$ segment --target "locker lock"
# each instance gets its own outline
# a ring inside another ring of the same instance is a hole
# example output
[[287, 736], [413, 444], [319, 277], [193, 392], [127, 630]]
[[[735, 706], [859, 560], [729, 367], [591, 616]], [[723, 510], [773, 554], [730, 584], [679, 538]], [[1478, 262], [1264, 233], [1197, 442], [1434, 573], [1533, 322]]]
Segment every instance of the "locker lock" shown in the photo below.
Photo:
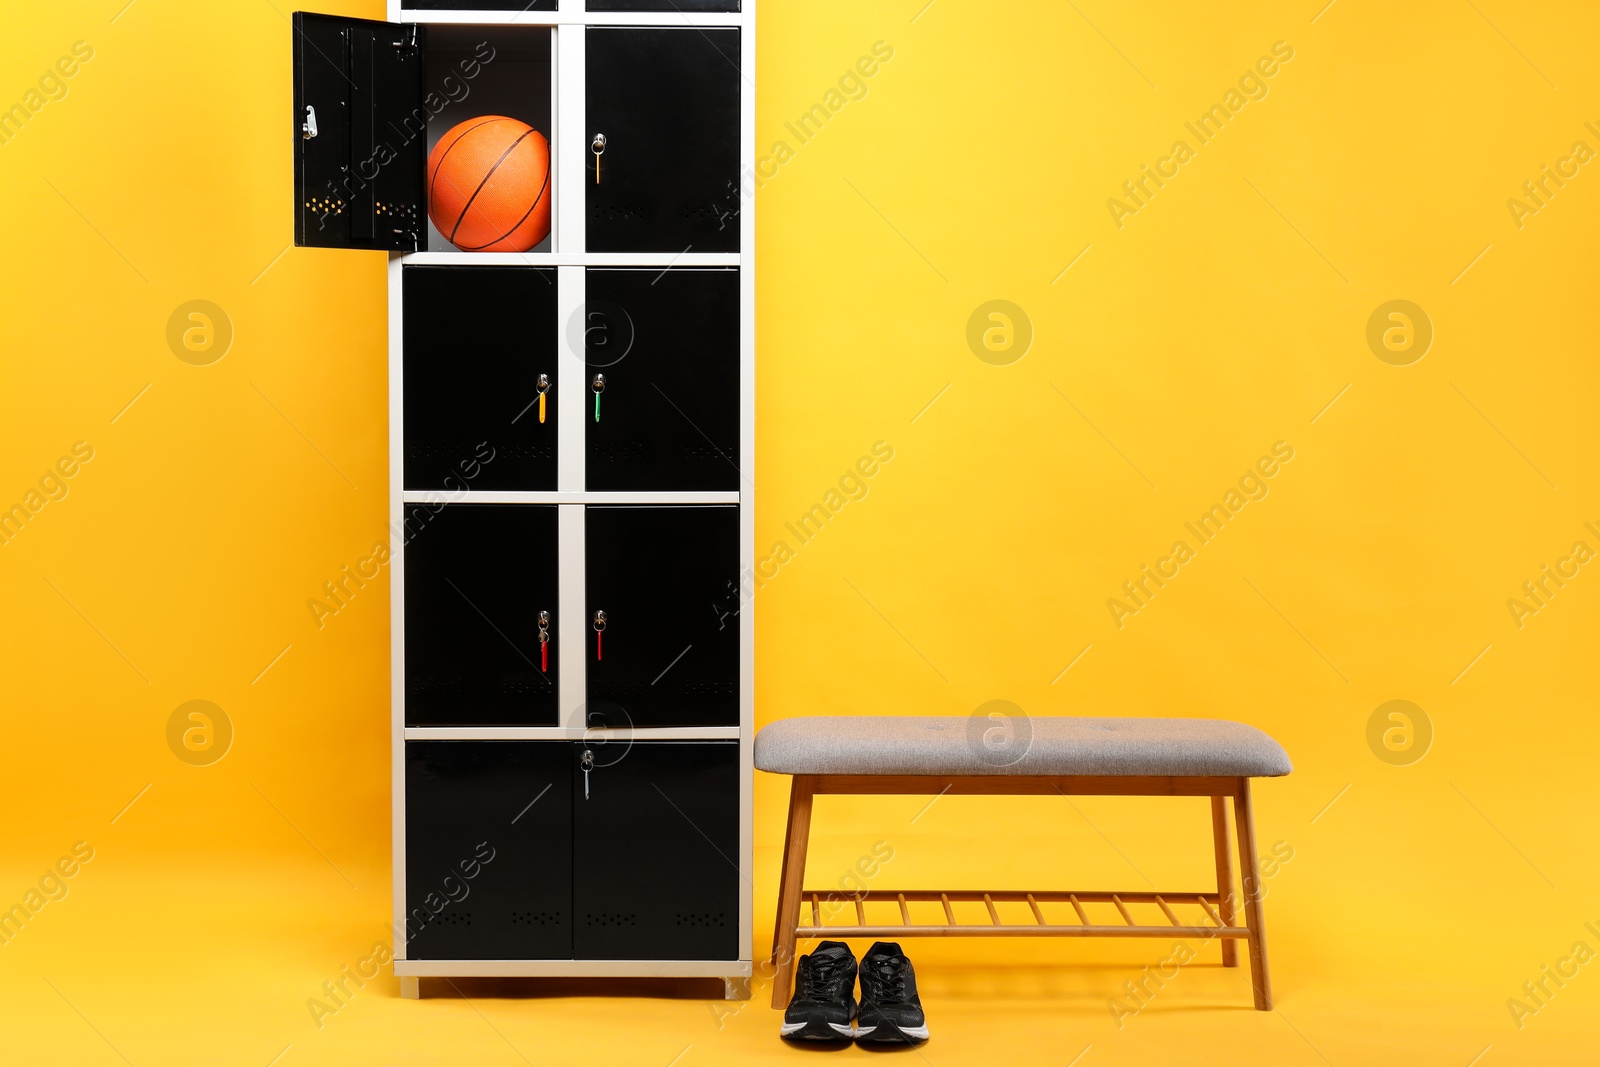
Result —
[[305, 109], [306, 113], [306, 119], [302, 126], [302, 137], [307, 140], [312, 139], [318, 136], [318, 129], [316, 116], [313, 106], [307, 105]]

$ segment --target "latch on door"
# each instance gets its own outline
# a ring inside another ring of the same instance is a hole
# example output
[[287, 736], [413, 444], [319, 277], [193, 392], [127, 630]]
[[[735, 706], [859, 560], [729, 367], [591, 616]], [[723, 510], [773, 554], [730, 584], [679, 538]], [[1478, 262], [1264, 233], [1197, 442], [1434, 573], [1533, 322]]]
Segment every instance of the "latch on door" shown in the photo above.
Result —
[[306, 140], [312, 139], [318, 136], [318, 129], [316, 115], [313, 105], [305, 105], [306, 119], [302, 124], [302, 137]]

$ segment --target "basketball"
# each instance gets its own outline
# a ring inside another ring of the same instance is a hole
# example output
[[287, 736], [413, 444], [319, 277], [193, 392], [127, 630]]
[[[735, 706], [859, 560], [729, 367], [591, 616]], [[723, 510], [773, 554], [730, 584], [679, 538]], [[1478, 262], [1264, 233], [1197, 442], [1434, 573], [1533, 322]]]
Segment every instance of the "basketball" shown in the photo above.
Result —
[[460, 123], [445, 133], [430, 152], [427, 164], [428, 215], [432, 223], [451, 244], [463, 251], [528, 251], [549, 234], [551, 199], [549, 144], [544, 136], [522, 121], [504, 116], [482, 116]]

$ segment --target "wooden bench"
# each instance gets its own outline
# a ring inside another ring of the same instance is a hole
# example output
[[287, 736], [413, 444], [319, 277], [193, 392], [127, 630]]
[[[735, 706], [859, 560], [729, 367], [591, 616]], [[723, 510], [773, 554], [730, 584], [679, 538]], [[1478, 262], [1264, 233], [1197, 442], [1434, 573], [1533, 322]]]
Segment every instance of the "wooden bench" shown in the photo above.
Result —
[[[1011, 936], [1196, 938], [1220, 940], [1224, 966], [1237, 967], [1235, 940], [1247, 941], [1257, 1010], [1272, 1009], [1251, 796], [1251, 778], [1287, 775], [1293, 768], [1283, 748], [1267, 734], [1247, 725], [1221, 720], [1053, 717], [1009, 721], [997, 744], [987, 720], [964, 717], [862, 717], [798, 717], [768, 724], [757, 736], [753, 762], [763, 771], [793, 776], [773, 944], [773, 1008], [783, 1008], [790, 996], [797, 941], [822, 937], [892, 939], [919, 936]], [[840, 899], [837, 891], [802, 888], [813, 800], [818, 794], [927, 795], [1130, 795], [1210, 797], [1216, 888], [1169, 892], [1033, 890], [863, 890], [844, 899], [853, 903], [854, 923], [827, 923], [820, 902]], [[951, 903], [983, 902], [989, 922], [959, 923]], [[1028, 904], [1032, 923], [1003, 922], [996, 903]], [[867, 922], [868, 903], [897, 908], [900, 922], [886, 925]], [[910, 904], [940, 903], [943, 922], [913, 922]], [[1227, 812], [1232, 798], [1242, 885], [1236, 889]], [[1048, 922], [1041, 904], [1071, 905], [1071, 920]], [[1083, 905], [1114, 906], [1116, 921], [1090, 915]], [[1159, 914], [1159, 921], [1137, 921], [1128, 905]], [[805, 901], [810, 901], [810, 923], [800, 921]]]

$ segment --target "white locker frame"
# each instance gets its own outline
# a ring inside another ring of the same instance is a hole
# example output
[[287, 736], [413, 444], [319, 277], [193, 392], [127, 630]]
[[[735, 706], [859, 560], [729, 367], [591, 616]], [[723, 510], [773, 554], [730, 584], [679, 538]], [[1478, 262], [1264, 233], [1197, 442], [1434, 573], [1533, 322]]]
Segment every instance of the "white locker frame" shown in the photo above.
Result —
[[[399, 544], [391, 561], [391, 753], [394, 968], [405, 997], [420, 996], [420, 977], [722, 977], [727, 998], [747, 998], [752, 974], [754, 662], [754, 600], [740, 592], [740, 711], [738, 727], [642, 728], [624, 732], [636, 739], [739, 739], [739, 960], [410, 960], [405, 957], [405, 744], [407, 740], [574, 740], [620, 733], [585, 726], [586, 645], [584, 505], [608, 503], [737, 503], [739, 507], [739, 576], [754, 574], [755, 368], [754, 210], [755, 0], [742, 0], [739, 13], [586, 12], [583, 0], [559, 0], [558, 12], [412, 10], [389, 0], [386, 17], [391, 22], [552, 28], [552, 168], [555, 174], [550, 251], [523, 253], [422, 252], [390, 255], [388, 264], [389, 450], [389, 515], [391, 531], [402, 531], [404, 504], [439, 499], [439, 493], [404, 490], [403, 334], [402, 271], [405, 265], [519, 265], [557, 268], [559, 412], [583, 412], [587, 377], [584, 353], [573, 348], [564, 324], [584, 300], [584, 267], [621, 266], [650, 267], [737, 266], [740, 274], [740, 489], [732, 492], [590, 492], [585, 489], [583, 421], [564, 417], [558, 425], [558, 490], [541, 492], [471, 491], [460, 503], [559, 504], [558, 549], [561, 562], [558, 614], [561, 725], [553, 727], [405, 727], [405, 551]], [[587, 160], [567, 143], [586, 125], [585, 36], [587, 26], [737, 27], [741, 32], [740, 251], [733, 253], [592, 253], [585, 251], [584, 197], [570, 192], [584, 188]]]

